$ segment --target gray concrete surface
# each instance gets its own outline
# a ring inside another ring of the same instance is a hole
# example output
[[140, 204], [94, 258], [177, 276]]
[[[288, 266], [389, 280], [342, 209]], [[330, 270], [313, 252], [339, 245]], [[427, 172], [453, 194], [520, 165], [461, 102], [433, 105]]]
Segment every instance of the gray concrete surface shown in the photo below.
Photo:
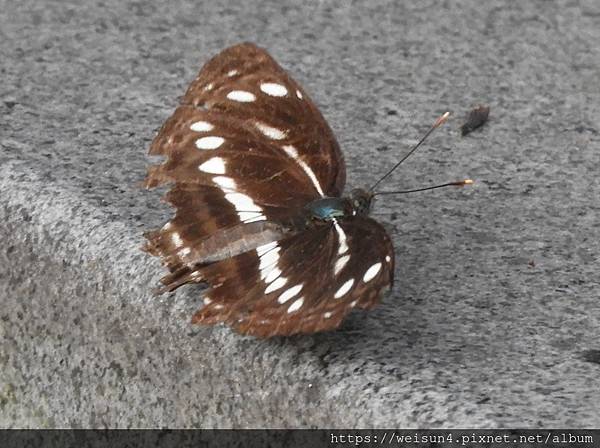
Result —
[[[0, 427], [421, 427], [600, 426], [600, 366], [593, 350], [600, 350], [599, 257], [600, 87], [600, 4], [596, 1], [327, 2], [158, 2], [122, 1], [70, 2], [25, 0], [0, 4], [0, 299]], [[188, 319], [201, 302], [201, 287], [187, 287], [171, 296], [155, 297], [151, 292], [162, 272], [159, 263], [139, 251], [142, 231], [161, 225], [172, 214], [155, 193], [140, 189], [149, 143], [203, 63], [222, 48], [246, 39], [265, 47], [311, 92], [336, 133], [346, 155], [350, 187], [372, 183], [446, 108], [456, 112], [452, 120], [388, 183], [389, 187], [414, 187], [469, 176], [478, 181], [474, 187], [388, 198], [377, 205], [381, 220], [389, 222], [397, 252], [397, 280], [392, 294], [373, 313], [354, 313], [339, 332], [313, 336], [262, 341], [236, 335], [226, 328], [197, 328]], [[468, 110], [478, 102], [491, 105], [490, 123], [463, 139], [458, 128]]]

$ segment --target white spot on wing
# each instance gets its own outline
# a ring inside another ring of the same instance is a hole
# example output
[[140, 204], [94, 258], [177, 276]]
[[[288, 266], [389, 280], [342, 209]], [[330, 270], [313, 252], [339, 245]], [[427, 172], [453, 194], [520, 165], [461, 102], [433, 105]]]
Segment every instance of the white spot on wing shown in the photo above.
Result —
[[235, 208], [241, 221], [247, 223], [264, 220], [267, 218], [262, 213], [263, 209], [259, 206], [248, 196], [242, 193], [234, 192], [225, 193], [225, 199], [229, 201]]
[[255, 204], [253, 200], [248, 195], [241, 193], [236, 192], [232, 192], [225, 195], [225, 199], [232, 203], [236, 209], [236, 210], [250, 212], [262, 212], [262, 208]]
[[366, 283], [373, 279], [378, 273], [382, 267], [382, 263], [378, 261], [378, 263], [373, 264], [365, 273], [363, 277], [363, 281]]
[[204, 87], [204, 91], [209, 91], [213, 89], [214, 85], [212, 82], [208, 84]]
[[183, 245], [183, 242], [178, 232], [173, 232], [171, 236], [171, 238], [172, 242], [175, 247], [179, 247]]
[[239, 211], [238, 215], [241, 221], [245, 223], [249, 223], [259, 221], [263, 221], [267, 219], [262, 213], [256, 212], [251, 212]]
[[335, 265], [334, 268], [334, 275], [337, 275], [345, 266], [348, 262], [350, 257], [350, 255], [343, 255], [337, 260]]
[[212, 157], [199, 166], [199, 170], [207, 173], [214, 174], [225, 174], [225, 162], [223, 158], [217, 157]]
[[351, 288], [354, 283], [354, 279], [349, 279], [351, 280], [346, 281], [337, 291], [334, 295], [334, 298], [337, 299], [343, 297]]
[[296, 90], [296, 94], [299, 99], [303, 99], [302, 93], [298, 90]]
[[287, 312], [290, 313], [294, 312], [301, 308], [301, 307], [303, 304], [304, 300], [303, 298], [299, 298], [290, 305]]
[[280, 257], [279, 252], [280, 248], [275, 244], [275, 246], [260, 250], [259, 249], [263, 247], [269, 246], [273, 243], [269, 243], [269, 244], [261, 246], [257, 249], [257, 253], [260, 258], [259, 270], [261, 271], [261, 279], [265, 279], [265, 277], [269, 274], [271, 270], [275, 268], [278, 261]]
[[288, 156], [289, 156], [294, 159], [298, 159], [299, 157], [298, 153], [296, 149], [293, 145], [284, 145], [282, 147]]
[[188, 247], [184, 247], [179, 251], [179, 255], [182, 257], [184, 257], [190, 254], [191, 253], [191, 249]]
[[235, 90], [228, 93], [227, 96], [228, 99], [239, 102], [252, 102], [256, 99], [255, 95], [250, 92], [239, 90]]
[[197, 139], [195, 143], [197, 148], [207, 150], [215, 149], [222, 145], [225, 140], [221, 137], [215, 136], [208, 136]]
[[288, 92], [285, 86], [275, 83], [262, 83], [260, 86], [261, 91], [269, 95], [274, 96], [281, 97], [287, 95]]
[[198, 121], [189, 126], [192, 131], [199, 132], [208, 132], [215, 128], [214, 127], [211, 123], [204, 121]]
[[210, 305], [208, 304], [212, 303], [212, 300], [210, 298], [206, 297], [203, 299], [203, 303], [206, 305]]
[[227, 74], [228, 77], [231, 77], [236, 75], [237, 73], [238, 75], [238, 70], [234, 69], [232, 70], [230, 70]]
[[332, 315], [332, 313], [330, 312], [325, 312], [323, 315], [323, 316], [325, 319], [329, 319]]
[[284, 286], [287, 282], [287, 278], [283, 277], [279, 277], [265, 289], [265, 294], [268, 294], [279, 289]]
[[[281, 272], [274, 263], [273, 265], [266, 266], [263, 270], [261, 270], [260, 274], [261, 279], [265, 281], [266, 284], [271, 283], [274, 279], [278, 277]], [[278, 274], [276, 275], [273, 274], [274, 270]]]
[[284, 145], [282, 147], [288, 156], [296, 160], [303, 170], [307, 175], [310, 179], [318, 193], [322, 196], [326, 196], [325, 195], [315, 174], [313, 170], [300, 158], [296, 148], [291, 145]]
[[257, 246], [256, 252], [257, 250], [257, 255], [260, 257], [267, 252], [274, 248], [278, 245], [277, 241], [272, 241], [274, 242], [267, 243], [258, 247]]
[[276, 279], [278, 278], [281, 273], [281, 270], [276, 267], [274, 267], [268, 274], [264, 280], [267, 284], [272, 282]]
[[234, 190], [238, 187], [237, 186], [235, 182], [232, 178], [224, 176], [215, 176], [212, 180], [224, 190], [226, 190], [230, 191]]
[[299, 284], [297, 285], [292, 287], [283, 292], [283, 293], [279, 296], [278, 301], [281, 305], [297, 295], [302, 289], [303, 288], [303, 284]]
[[276, 140], [280, 140], [286, 138], [286, 133], [279, 129], [272, 127], [258, 121], [255, 125], [259, 131], [260, 131], [266, 136], [272, 139]]
[[334, 224], [336, 231], [338, 235], [338, 244], [339, 242], [338, 254], [341, 255], [345, 254], [349, 249], [348, 245], [347, 244], [347, 237], [344, 231], [336, 219], [333, 219]]
[[391, 261], [391, 257], [388, 255], [387, 254], [385, 258], [386, 262], [390, 263], [389, 262]]

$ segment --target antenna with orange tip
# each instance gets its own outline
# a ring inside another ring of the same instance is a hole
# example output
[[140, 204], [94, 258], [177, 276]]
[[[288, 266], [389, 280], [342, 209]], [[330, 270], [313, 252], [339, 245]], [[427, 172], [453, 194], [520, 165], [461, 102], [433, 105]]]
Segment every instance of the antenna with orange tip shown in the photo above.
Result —
[[413, 154], [428, 137], [433, 131], [447, 121], [448, 117], [450, 116], [450, 112], [447, 111], [436, 120], [435, 122], [419, 141], [402, 159], [398, 162], [385, 174], [368, 190], [372, 191], [411, 155]]
[[408, 190], [394, 191], [388, 191], [378, 192], [374, 193], [374, 196], [383, 195], [400, 194], [417, 192], [431, 190], [451, 186], [460, 186], [471, 185], [475, 182], [471, 179], [465, 179], [465, 180], [446, 183], [438, 185], [427, 187], [415, 189]]

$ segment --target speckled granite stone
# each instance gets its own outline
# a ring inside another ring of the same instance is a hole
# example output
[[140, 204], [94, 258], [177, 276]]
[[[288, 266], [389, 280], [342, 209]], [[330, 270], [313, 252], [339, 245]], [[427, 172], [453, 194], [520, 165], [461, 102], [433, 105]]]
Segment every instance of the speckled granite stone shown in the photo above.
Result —
[[[285, 2], [178, 2], [102, 1], [78, 3], [25, 0], [1, 4], [0, 36], [0, 427], [303, 427], [600, 426], [600, 364], [592, 354], [600, 348], [599, 254], [600, 248], [600, 92], [598, 81], [600, 5], [594, 0], [583, 1], [333, 2], [316, 0]], [[477, 181], [474, 187], [387, 198], [378, 204], [379, 218], [389, 221], [397, 252], [397, 280], [392, 294], [373, 313], [354, 313], [338, 333], [263, 341], [236, 335], [226, 328], [195, 328], [187, 322], [201, 301], [201, 287], [188, 287], [169, 297], [151, 294], [162, 271], [157, 262], [139, 251], [141, 232], [164, 223], [172, 211], [158, 201], [160, 193], [140, 190], [149, 143], [203, 63], [224, 47], [247, 39], [266, 47], [311, 92], [336, 133], [346, 155], [350, 187], [372, 183], [447, 108], [457, 113], [387, 185], [394, 188], [412, 187], [470, 176]], [[468, 110], [479, 102], [491, 105], [490, 122], [463, 139], [458, 130]]]

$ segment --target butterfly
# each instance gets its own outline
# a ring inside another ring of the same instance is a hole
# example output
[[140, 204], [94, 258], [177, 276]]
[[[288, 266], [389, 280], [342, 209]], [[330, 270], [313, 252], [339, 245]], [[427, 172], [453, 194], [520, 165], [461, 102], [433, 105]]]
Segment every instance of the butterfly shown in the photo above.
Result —
[[164, 163], [150, 167], [145, 182], [147, 188], [172, 183], [165, 199], [177, 209], [175, 215], [162, 229], [146, 233], [145, 251], [160, 258], [170, 272], [161, 279], [166, 292], [188, 283], [207, 283], [209, 288], [204, 297], [204, 305], [192, 318], [193, 323], [212, 325], [223, 322], [242, 334], [267, 337], [335, 330], [353, 308], [371, 309], [392, 286], [394, 273], [394, 248], [383, 226], [369, 216], [374, 194], [370, 190], [356, 189], [344, 197], [345, 167], [343, 156], [330, 127], [304, 89], [285, 72], [266, 51], [250, 43], [243, 43], [226, 49], [208, 61], [191, 84], [172, 116], [166, 121], [151, 144], [149, 154], [164, 156]]

